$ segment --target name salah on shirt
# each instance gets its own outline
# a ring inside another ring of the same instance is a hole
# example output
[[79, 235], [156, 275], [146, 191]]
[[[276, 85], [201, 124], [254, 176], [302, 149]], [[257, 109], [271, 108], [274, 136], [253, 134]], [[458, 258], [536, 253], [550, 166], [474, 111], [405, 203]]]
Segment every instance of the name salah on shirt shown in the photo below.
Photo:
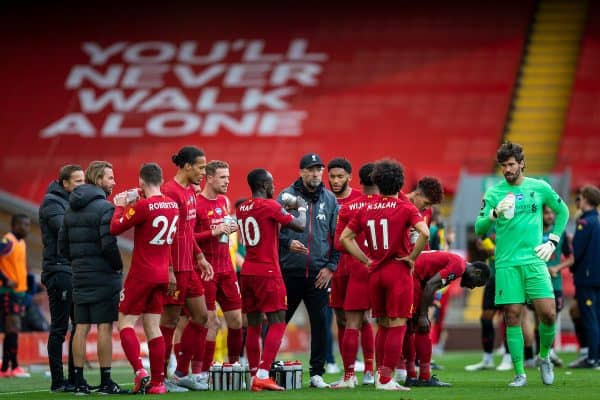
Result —
[[383, 203], [379, 202], [377, 203], [373, 203], [368, 205], [367, 209], [370, 210], [376, 210], [383, 209], [396, 208], [396, 207], [398, 203], [396, 202], [385, 202]]
[[151, 211], [161, 209], [178, 209], [178, 206], [176, 202], [158, 202], [156, 203], [150, 203], [148, 204], [150, 212]]

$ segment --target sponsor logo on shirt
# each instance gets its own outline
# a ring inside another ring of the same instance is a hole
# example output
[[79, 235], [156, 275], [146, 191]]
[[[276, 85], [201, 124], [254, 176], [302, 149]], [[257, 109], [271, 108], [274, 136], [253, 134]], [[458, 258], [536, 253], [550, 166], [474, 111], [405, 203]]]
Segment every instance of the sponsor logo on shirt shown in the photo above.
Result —
[[127, 220], [131, 219], [135, 214], [135, 210], [132, 208], [130, 208], [127, 212], [125, 216]]

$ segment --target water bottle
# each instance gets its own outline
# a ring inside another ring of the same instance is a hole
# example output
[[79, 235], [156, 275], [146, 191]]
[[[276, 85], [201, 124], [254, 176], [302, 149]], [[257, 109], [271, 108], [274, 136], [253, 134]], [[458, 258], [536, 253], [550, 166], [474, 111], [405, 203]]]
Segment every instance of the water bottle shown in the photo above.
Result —
[[[224, 233], [220, 235], [219, 240], [220, 243], [229, 243], [229, 235], [225, 233]], [[233, 221], [233, 219], [231, 216], [227, 215], [223, 217], [223, 223], [228, 226], [230, 226]]]
[[232, 390], [237, 391], [241, 390], [242, 388], [242, 367], [240, 363], [236, 361], [233, 365], [232, 372]]
[[232, 380], [233, 368], [232, 364], [226, 363], [223, 364], [222, 375], [222, 390], [227, 391], [233, 390], [232, 389]]
[[504, 211], [504, 217], [507, 219], [511, 219], [514, 217], [515, 211], [515, 207], [516, 195], [511, 192], [510, 192], [506, 194], [506, 199], [512, 199], [512, 207]]
[[214, 391], [222, 391], [222, 364], [212, 364], [209, 369], [209, 379], [210, 389]]
[[294, 389], [301, 389], [302, 387], [302, 363], [297, 360], [293, 362], [294, 383], [294, 386], [293, 384]]
[[292, 390], [294, 385], [294, 370], [293, 363], [291, 362], [285, 362], [283, 366], [283, 373], [284, 377], [283, 381], [284, 385], [281, 385], [287, 390]]
[[251, 388], [251, 374], [250, 369], [248, 364], [245, 364], [243, 368], [243, 383], [242, 387], [246, 390], [250, 390]]

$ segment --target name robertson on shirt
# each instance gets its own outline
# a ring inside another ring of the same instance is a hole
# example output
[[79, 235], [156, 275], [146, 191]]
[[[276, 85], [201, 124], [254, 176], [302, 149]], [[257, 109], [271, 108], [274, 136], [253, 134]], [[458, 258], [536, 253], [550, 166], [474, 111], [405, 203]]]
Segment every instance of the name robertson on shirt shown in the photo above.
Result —
[[160, 202], [156, 203], [149, 203], [149, 210], [151, 211], [161, 209], [178, 209], [178, 206], [176, 202]]

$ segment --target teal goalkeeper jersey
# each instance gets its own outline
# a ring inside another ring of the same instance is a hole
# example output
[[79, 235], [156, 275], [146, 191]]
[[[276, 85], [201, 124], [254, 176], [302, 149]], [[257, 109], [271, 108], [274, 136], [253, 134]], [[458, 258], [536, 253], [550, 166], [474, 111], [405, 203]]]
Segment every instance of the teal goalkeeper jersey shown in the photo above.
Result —
[[[550, 207], [556, 214], [555, 224], [552, 232], [560, 237], [566, 226], [569, 214], [568, 208], [562, 200], [549, 184], [541, 180], [525, 177], [520, 185], [516, 186], [511, 185], [504, 180], [488, 189], [484, 196], [480, 213], [475, 224], [475, 230], [478, 235], [486, 234], [492, 225], [496, 222], [496, 244], [495, 253], [496, 269], [514, 266], [520, 266], [542, 262], [536, 255], [535, 247], [542, 244], [543, 222], [542, 209], [544, 204]], [[489, 218], [490, 212], [509, 193], [513, 193], [515, 197], [515, 216], [511, 219], [506, 219], [503, 215], [499, 215], [495, 222]]]

